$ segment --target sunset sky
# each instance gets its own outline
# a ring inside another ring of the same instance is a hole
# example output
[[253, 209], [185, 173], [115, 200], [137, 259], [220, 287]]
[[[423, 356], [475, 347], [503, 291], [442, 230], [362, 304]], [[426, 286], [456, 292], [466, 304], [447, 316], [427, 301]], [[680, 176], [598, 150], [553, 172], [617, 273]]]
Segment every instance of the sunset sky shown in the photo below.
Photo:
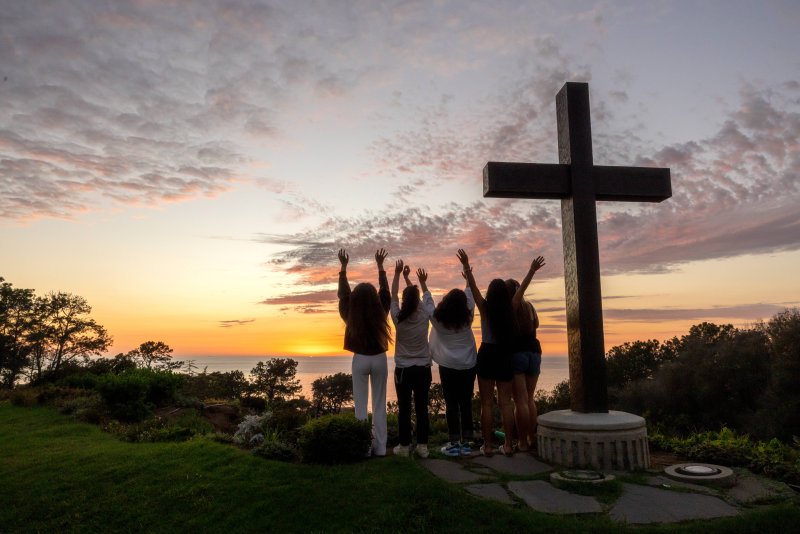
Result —
[[387, 267], [399, 258], [428, 270], [435, 298], [461, 283], [455, 250], [466, 248], [482, 289], [495, 277], [522, 277], [535, 255], [548, 259], [528, 293], [541, 315], [540, 336], [546, 355], [566, 354], [562, 245], [559, 201], [483, 199], [481, 171], [487, 161], [557, 162], [555, 95], [565, 81], [589, 81], [595, 164], [671, 167], [673, 197], [660, 204], [600, 203], [598, 208], [606, 347], [637, 339], [667, 339], [704, 320], [746, 326], [800, 303], [800, 2], [788, 1], [429, 2], [98, 1], [7, 1], [0, 8], [0, 275], [15, 286], [83, 295], [115, 340], [110, 353], [127, 351], [147, 340], [162, 340], [175, 349], [175, 356], [341, 354], [343, 327], [336, 311], [337, 249], [345, 246], [351, 254], [350, 280], [375, 282], [374, 251], [383, 245], [390, 253]]

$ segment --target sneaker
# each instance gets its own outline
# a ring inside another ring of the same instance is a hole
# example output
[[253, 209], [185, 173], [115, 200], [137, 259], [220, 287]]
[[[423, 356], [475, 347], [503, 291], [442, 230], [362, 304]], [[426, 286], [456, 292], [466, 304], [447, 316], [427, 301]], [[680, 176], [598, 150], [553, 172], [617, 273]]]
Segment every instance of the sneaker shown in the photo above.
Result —
[[442, 454], [453, 457], [460, 456], [460, 451], [461, 447], [458, 442], [450, 442], [441, 448]]
[[415, 449], [416, 454], [422, 458], [428, 458], [429, 454], [429, 450], [428, 449], [427, 444], [418, 444]]
[[407, 457], [409, 456], [409, 446], [398, 445], [393, 448], [394, 455], [398, 456]]
[[469, 443], [465, 442], [464, 442], [460, 444], [460, 451], [459, 451], [461, 456], [470, 456], [472, 453], [472, 449]]

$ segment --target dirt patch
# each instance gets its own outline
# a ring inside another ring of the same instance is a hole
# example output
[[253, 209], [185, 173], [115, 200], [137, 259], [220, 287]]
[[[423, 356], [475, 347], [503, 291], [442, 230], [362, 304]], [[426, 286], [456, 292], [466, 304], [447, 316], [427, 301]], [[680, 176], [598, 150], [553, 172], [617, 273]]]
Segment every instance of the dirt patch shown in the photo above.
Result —
[[[220, 432], [228, 434], [232, 434], [236, 431], [240, 418], [238, 410], [234, 407], [226, 404], [215, 404], [211, 405], [206, 405], [200, 413], [201, 417], [210, 423], [216, 432]], [[196, 411], [196, 408], [186, 407], [167, 406], [155, 409], [155, 415], [161, 418], [171, 420], [175, 420], [187, 413]]]
[[650, 469], [662, 469], [669, 466], [681, 463], [684, 463], [688, 461], [687, 459], [671, 452], [652, 450], [650, 452]]
[[238, 410], [232, 406], [224, 404], [218, 404], [205, 406], [202, 414], [205, 419], [210, 422], [216, 431], [228, 434], [233, 434], [237, 429], [239, 418]]

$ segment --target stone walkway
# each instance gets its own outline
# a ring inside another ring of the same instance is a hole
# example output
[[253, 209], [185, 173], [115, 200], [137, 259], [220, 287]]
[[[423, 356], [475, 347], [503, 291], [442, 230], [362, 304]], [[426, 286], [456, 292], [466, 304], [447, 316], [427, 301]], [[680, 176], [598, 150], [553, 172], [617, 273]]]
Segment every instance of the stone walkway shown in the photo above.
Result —
[[[797, 500], [796, 494], [785, 484], [753, 475], [745, 470], [737, 470], [737, 482], [735, 486], [725, 489], [678, 482], [653, 471], [642, 478], [644, 484], [630, 483], [637, 478], [630, 477], [623, 483], [620, 496], [612, 503], [602, 502], [591, 496], [580, 495], [552, 486], [548, 475], [554, 468], [528, 454], [518, 453], [510, 458], [498, 453], [489, 458], [475, 454], [468, 457], [420, 460], [421, 464], [436, 476], [450, 483], [461, 485], [469, 493], [479, 498], [489, 499], [511, 506], [527, 506], [537, 511], [554, 514], [605, 514], [617, 521], [630, 524], [669, 523], [700, 519], [710, 519], [737, 515], [742, 507], [765, 502]], [[613, 473], [618, 477], [626, 477], [627, 473]]]

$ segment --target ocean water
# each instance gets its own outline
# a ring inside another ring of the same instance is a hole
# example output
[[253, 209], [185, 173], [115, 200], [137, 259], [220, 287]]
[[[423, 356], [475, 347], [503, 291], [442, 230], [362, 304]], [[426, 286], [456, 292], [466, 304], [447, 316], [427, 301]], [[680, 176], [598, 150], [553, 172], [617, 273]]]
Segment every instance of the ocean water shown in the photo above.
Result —
[[[297, 377], [303, 388], [302, 394], [310, 399], [312, 395], [312, 382], [318, 378], [340, 372], [351, 373], [352, 356], [294, 356], [290, 357], [298, 362]], [[266, 361], [272, 358], [265, 356], [206, 356], [204, 357], [178, 357], [174, 359], [193, 360], [197, 368], [197, 372], [201, 372], [205, 368], [209, 372], [226, 372], [236, 370], [242, 371], [247, 376], [259, 361]], [[568, 359], [564, 356], [544, 356], [542, 362], [541, 372], [538, 384], [538, 390], [551, 390], [555, 385], [568, 378]], [[392, 379], [394, 368], [394, 357], [388, 357], [389, 380], [387, 386], [387, 401], [396, 401], [396, 395]], [[439, 382], [438, 366], [434, 363], [432, 367], [433, 381]]]

